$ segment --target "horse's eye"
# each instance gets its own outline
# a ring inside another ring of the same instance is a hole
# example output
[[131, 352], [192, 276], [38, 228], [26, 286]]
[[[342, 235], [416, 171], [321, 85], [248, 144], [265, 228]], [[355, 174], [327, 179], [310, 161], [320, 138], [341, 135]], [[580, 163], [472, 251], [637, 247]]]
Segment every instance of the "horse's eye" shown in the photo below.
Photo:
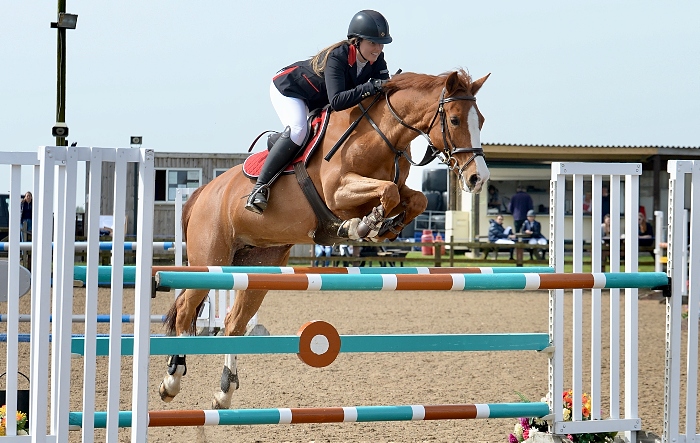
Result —
[[458, 117], [451, 117], [450, 119], [450, 123], [454, 126], [459, 126], [460, 121]]

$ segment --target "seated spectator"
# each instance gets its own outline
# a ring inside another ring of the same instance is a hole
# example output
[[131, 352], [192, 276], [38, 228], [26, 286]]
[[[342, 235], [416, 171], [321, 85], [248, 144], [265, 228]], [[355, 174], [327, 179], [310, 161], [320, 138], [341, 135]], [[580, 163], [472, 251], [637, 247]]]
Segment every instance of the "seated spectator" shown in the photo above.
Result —
[[591, 192], [587, 192], [584, 194], [583, 205], [583, 212], [586, 213], [591, 213], [592, 209]]
[[[535, 218], [535, 214], [534, 210], [529, 210], [527, 213], [527, 218], [524, 222], [521, 231], [523, 238], [528, 240], [528, 244], [533, 244], [546, 245], [548, 242], [547, 238], [541, 234], [541, 224]], [[533, 258], [534, 249], [529, 249], [531, 261]], [[544, 258], [544, 250], [537, 250], [542, 252], [542, 258]]]
[[[516, 237], [511, 227], [503, 227], [503, 223], [504, 219], [502, 215], [498, 215], [495, 220], [491, 220], [488, 236], [489, 242], [497, 244], [514, 244]], [[510, 249], [510, 259], [513, 260], [513, 249]]]
[[640, 210], [638, 214], [638, 238], [639, 246], [649, 246], [654, 245], [655, 234], [652, 224], [647, 221], [646, 218], [644, 207], [640, 207]]

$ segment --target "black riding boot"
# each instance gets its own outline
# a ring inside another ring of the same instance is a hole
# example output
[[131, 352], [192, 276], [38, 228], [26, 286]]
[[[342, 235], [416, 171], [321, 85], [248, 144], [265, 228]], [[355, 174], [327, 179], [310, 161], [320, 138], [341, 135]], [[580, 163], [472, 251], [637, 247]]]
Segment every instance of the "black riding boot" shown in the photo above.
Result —
[[266, 209], [269, 197], [269, 189], [272, 184], [284, 169], [292, 162], [299, 151], [301, 147], [290, 139], [290, 129], [288, 126], [270, 150], [257, 180], [248, 198], [245, 208], [250, 211], [260, 214]]
[[278, 132], [275, 132], [269, 135], [268, 136], [267, 141], [267, 145], [268, 151], [272, 149], [272, 148], [276, 142], [280, 137], [282, 133]]

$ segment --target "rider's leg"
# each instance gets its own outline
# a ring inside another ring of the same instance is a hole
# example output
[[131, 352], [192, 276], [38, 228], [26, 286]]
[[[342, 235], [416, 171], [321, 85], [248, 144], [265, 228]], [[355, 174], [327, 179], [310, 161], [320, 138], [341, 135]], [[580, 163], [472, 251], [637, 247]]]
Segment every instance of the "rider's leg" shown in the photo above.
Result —
[[272, 82], [270, 86], [270, 97], [274, 108], [286, 129], [269, 149], [269, 153], [254, 187], [245, 206], [250, 211], [260, 214], [266, 209], [269, 196], [269, 188], [281, 171], [289, 165], [299, 150], [306, 136], [308, 108], [303, 100], [296, 98], [284, 96]]
[[289, 138], [290, 130], [288, 126], [269, 152], [265, 162], [245, 206], [247, 210], [260, 214], [267, 208], [269, 196], [269, 188], [282, 171], [292, 162], [299, 151], [300, 147]]

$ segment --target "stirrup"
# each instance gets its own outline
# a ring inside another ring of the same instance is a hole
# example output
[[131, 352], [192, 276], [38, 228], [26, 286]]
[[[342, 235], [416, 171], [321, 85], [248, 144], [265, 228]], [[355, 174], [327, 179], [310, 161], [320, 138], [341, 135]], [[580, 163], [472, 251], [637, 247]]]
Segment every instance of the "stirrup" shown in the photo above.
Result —
[[265, 209], [267, 208], [269, 196], [269, 187], [266, 185], [262, 185], [260, 186], [254, 187], [246, 202], [245, 209], [246, 209], [257, 214], [262, 214]]

